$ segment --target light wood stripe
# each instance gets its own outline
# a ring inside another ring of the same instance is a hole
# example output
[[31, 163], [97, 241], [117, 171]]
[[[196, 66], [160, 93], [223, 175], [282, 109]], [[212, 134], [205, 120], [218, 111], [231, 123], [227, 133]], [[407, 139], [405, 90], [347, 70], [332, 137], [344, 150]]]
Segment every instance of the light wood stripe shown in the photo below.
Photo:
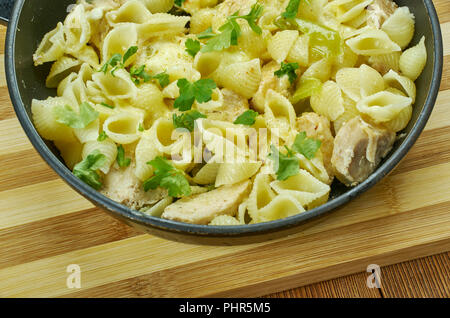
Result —
[[440, 23], [442, 24], [446, 22], [450, 22], [450, 7], [448, 4], [448, 0], [433, 0], [433, 2], [435, 6], [438, 11], [439, 19]]
[[44, 182], [0, 192], [0, 202], [2, 202], [2, 211], [0, 214], [0, 229], [16, 226], [74, 212], [93, 208], [92, 204], [74, 191], [60, 179]]
[[13, 118], [0, 121], [0, 149], [2, 149], [2, 155], [5, 155], [13, 153], [32, 149], [32, 146], [30, 142], [27, 138], [19, 122], [16, 118]]
[[447, 23], [441, 24], [441, 29], [443, 41], [443, 46], [444, 56], [450, 55], [450, 22], [445, 22]]

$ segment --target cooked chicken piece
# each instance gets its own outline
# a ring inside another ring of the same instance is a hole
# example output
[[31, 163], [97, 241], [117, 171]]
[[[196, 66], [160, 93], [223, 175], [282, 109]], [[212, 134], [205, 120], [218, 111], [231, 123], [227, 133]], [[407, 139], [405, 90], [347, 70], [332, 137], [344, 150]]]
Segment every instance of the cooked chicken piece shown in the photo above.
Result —
[[305, 131], [308, 138], [319, 139], [322, 143], [320, 149], [322, 153], [323, 157], [323, 162], [329, 176], [331, 180], [334, 175], [333, 168], [331, 164], [331, 159], [333, 151], [334, 145], [334, 138], [331, 132], [330, 125], [330, 121], [324, 116], [319, 115], [316, 113], [311, 112], [307, 113], [303, 113], [296, 121], [296, 129], [300, 132]]
[[260, 112], [264, 112], [266, 92], [271, 89], [281, 94], [286, 97], [288, 97], [290, 84], [287, 75], [279, 78], [273, 73], [280, 69], [280, 64], [272, 60], [261, 68], [262, 78], [258, 90], [255, 94], [251, 101], [251, 103], [254, 109]]
[[391, 149], [396, 137], [395, 133], [382, 128], [371, 125], [364, 121], [358, 116], [346, 122], [338, 132], [335, 138], [333, 153], [331, 160], [336, 175], [339, 180], [348, 186], [353, 186], [365, 180], [375, 169], [383, 157], [385, 157]]
[[205, 113], [209, 119], [216, 120], [221, 120], [233, 122], [236, 118], [249, 109], [248, 100], [244, 97], [238, 94], [231, 90], [225, 88], [221, 90], [223, 95], [223, 106], [219, 109], [213, 110], [215, 111], [205, 112]]
[[128, 168], [117, 168], [113, 166], [108, 174], [104, 177], [104, 185], [101, 191], [102, 194], [117, 202], [125, 205], [133, 209], [138, 210], [145, 206], [152, 205], [156, 203], [168, 195], [167, 190], [159, 188], [145, 192], [143, 188], [142, 183], [134, 174], [134, 168], [131, 164]]
[[162, 214], [162, 218], [194, 224], [209, 224], [216, 216], [223, 215], [227, 215], [234, 216], [238, 209], [238, 207], [248, 195], [251, 187], [251, 182], [247, 180], [233, 185], [220, 187], [212, 191], [183, 198], [172, 204], [167, 207]]
[[390, 15], [394, 13], [394, 12], [398, 7], [396, 3], [391, 0], [374, 0], [372, 4], [367, 7], [368, 14], [367, 23], [368, 26], [372, 26], [376, 28], [380, 29], [382, 25]]

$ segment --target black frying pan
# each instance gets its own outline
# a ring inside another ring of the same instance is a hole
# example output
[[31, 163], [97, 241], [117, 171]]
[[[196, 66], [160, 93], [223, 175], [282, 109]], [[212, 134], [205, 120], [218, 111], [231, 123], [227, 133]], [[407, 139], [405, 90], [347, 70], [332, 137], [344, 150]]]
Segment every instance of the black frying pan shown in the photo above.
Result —
[[[407, 5], [416, 17], [416, 33], [412, 42], [416, 44], [422, 35], [426, 35], [426, 45], [428, 52], [428, 60], [426, 68], [417, 81], [417, 98], [411, 122], [405, 130], [406, 137], [396, 143], [393, 150], [368, 179], [354, 188], [346, 188], [337, 182], [333, 184], [330, 201], [324, 205], [304, 213], [268, 223], [230, 227], [193, 225], [145, 216], [135, 212], [103, 196], [76, 178], [62, 162], [58, 152], [52, 144], [41, 139], [34, 128], [31, 120], [30, 105], [33, 98], [42, 99], [56, 95], [55, 91], [45, 87], [45, 80], [51, 64], [37, 68], [33, 66], [32, 56], [44, 34], [54, 28], [58, 22], [63, 20], [67, 14], [67, 7], [75, 2], [70, 0], [24, 0], [8, 1], [0, 0], [1, 21], [9, 24], [5, 49], [5, 63], [9, 92], [18, 118], [29, 139], [45, 161], [73, 188], [92, 202], [128, 224], [139, 228], [152, 234], [175, 240], [206, 244], [237, 244], [264, 240], [282, 236], [300, 231], [298, 227], [310, 219], [322, 216], [342, 205], [369, 189], [389, 173], [408, 152], [422, 131], [432, 111], [440, 86], [443, 58], [442, 38], [438, 19], [431, 0], [397, 0], [398, 5]], [[12, 12], [11, 3], [15, 3]]]

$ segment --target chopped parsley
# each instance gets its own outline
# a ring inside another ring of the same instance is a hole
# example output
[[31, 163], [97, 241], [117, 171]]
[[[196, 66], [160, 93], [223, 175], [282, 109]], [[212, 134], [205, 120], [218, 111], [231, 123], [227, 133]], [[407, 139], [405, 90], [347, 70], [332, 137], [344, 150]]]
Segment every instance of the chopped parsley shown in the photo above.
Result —
[[105, 131], [102, 131], [99, 135], [97, 139], [97, 141], [101, 142], [102, 141], [106, 140], [108, 137]]
[[271, 148], [272, 152], [269, 154], [268, 158], [274, 161], [274, 166], [275, 172], [277, 176], [277, 180], [285, 180], [292, 176], [299, 174], [299, 159], [296, 155], [296, 153], [301, 154], [310, 160], [314, 158], [321, 145], [321, 141], [309, 138], [307, 138], [306, 132], [300, 132], [296, 137], [294, 143], [291, 148], [285, 146], [286, 151], [287, 150], [286, 154], [280, 152], [276, 147], [272, 145]]
[[217, 87], [215, 82], [211, 79], [201, 79], [191, 84], [187, 79], [183, 78], [183, 79], [178, 80], [177, 85], [180, 92], [180, 96], [175, 100], [174, 107], [181, 111], [185, 111], [190, 110], [195, 100], [199, 103], [204, 103], [210, 101], [212, 97], [213, 90]]
[[124, 149], [122, 145], [119, 145], [117, 148], [117, 158], [116, 158], [118, 165], [122, 168], [127, 167], [130, 165], [131, 161], [131, 159], [125, 157], [125, 153]]
[[187, 196], [191, 194], [191, 189], [188, 181], [184, 175], [183, 171], [176, 168], [166, 159], [162, 157], [158, 156], [153, 160], [147, 163], [154, 168], [154, 176], [144, 182], [143, 186], [145, 191], [149, 191], [151, 189], [156, 189], [158, 186], [167, 189], [169, 196], [174, 197], [178, 197]]
[[108, 108], [113, 109], [116, 107], [111, 105], [110, 105], [104, 102], [103, 102], [99, 105], [101, 105]]
[[212, 31], [212, 27], [209, 27], [209, 28], [202, 32], [198, 34], [197, 33], [197, 38], [200, 39], [207, 39], [215, 36], [216, 34]]
[[130, 74], [131, 78], [136, 85], [138, 85], [141, 83], [141, 79], [143, 82], [147, 82], [151, 80], [152, 78], [152, 76], [148, 74], [145, 70], [145, 65], [139, 66], [141, 67], [132, 66], [130, 70]]
[[183, 128], [188, 129], [191, 133], [194, 129], [194, 124], [197, 119], [202, 118], [206, 118], [206, 116], [198, 111], [196, 110], [190, 110], [192, 111], [185, 112], [180, 115], [173, 114], [173, 124], [175, 128]]
[[195, 57], [198, 52], [200, 51], [201, 47], [201, 45], [199, 41], [191, 39], [187, 39], [185, 43], [186, 48], [186, 52], [193, 57]]
[[73, 170], [74, 175], [81, 180], [93, 188], [97, 190], [101, 188], [102, 184], [100, 178], [100, 176], [97, 171], [100, 168], [105, 164], [107, 159], [105, 155], [101, 154], [99, 150], [95, 150], [90, 154], [82, 161], [76, 165]]
[[287, 75], [290, 83], [294, 83], [297, 78], [296, 70], [299, 68], [299, 64], [297, 63], [286, 63], [282, 62], [281, 65], [280, 69], [273, 74], [280, 78], [285, 75]]
[[292, 19], [296, 17], [298, 12], [298, 10], [301, 0], [290, 0], [287, 7], [286, 6], [285, 12], [282, 13], [282, 17], [288, 19]]
[[176, 0], [174, 1], [175, 5], [176, 5], [180, 7], [182, 7], [182, 4], [187, 0]]
[[165, 73], [167, 72], [164, 72], [157, 74], [151, 77], [154, 79], [158, 80], [159, 84], [162, 88], [166, 87], [170, 82], [169, 74]]
[[57, 122], [64, 124], [72, 128], [84, 128], [97, 119], [100, 114], [88, 104], [90, 103], [85, 102], [80, 105], [80, 111], [78, 115], [71, 107], [67, 105], [63, 106], [58, 106], [54, 108], [54, 113]]
[[[261, 15], [263, 11], [263, 6], [257, 3], [253, 5], [249, 14], [242, 16], [238, 16], [238, 12], [236, 12], [232, 15], [227, 18], [227, 22], [219, 28], [220, 33], [212, 36], [211, 38], [201, 50], [201, 52], [221, 51], [221, 50], [229, 48], [232, 45], [238, 45], [238, 39], [241, 34], [241, 29], [239, 25], [236, 21], [238, 19], [243, 19], [247, 21], [250, 27], [254, 32], [258, 34], [262, 34], [261, 28], [257, 25], [256, 21]], [[208, 37], [212, 34], [209, 32]]]
[[125, 64], [128, 60], [130, 58], [137, 53], [139, 47], [135, 46], [131, 46], [125, 53], [123, 58], [121, 54], [117, 53], [113, 54], [111, 58], [101, 67], [99, 71], [104, 73], [105, 75], [108, 71], [109, 67], [112, 67], [111, 74], [114, 76], [115, 71], [120, 68], [125, 68]]
[[257, 112], [252, 110], [248, 110], [244, 112], [244, 113], [237, 117], [235, 121], [234, 120], [234, 124], [240, 124], [244, 125], [251, 126], [255, 123], [256, 119], [256, 117], [260, 114]]

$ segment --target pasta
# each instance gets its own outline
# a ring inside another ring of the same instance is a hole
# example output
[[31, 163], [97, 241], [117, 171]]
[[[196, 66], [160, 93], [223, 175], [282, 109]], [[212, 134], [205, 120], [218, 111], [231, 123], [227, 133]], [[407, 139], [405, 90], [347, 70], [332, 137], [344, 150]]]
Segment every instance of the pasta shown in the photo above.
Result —
[[353, 186], [366, 179], [392, 147], [397, 134], [410, 124], [417, 92], [415, 82], [428, 62], [425, 37], [409, 48], [416, 31], [414, 16], [408, 7], [399, 7], [390, 0], [384, 0], [386, 6], [377, 11], [378, 1], [374, 0], [238, 0], [91, 0], [78, 0], [64, 19], [45, 35], [32, 57], [36, 66], [51, 62], [45, 85], [56, 93], [44, 100], [32, 100], [31, 109], [34, 125], [41, 137], [54, 143], [67, 167], [86, 184], [144, 216], [212, 226], [237, 226], [271, 221], [303, 213], [328, 202], [335, 178], [347, 186]]

